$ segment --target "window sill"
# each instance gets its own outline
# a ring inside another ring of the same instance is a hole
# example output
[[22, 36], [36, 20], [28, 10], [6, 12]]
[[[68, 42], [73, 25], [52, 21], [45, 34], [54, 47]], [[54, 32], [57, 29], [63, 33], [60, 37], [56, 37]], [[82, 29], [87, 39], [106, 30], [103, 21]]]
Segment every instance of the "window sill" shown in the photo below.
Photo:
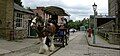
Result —
[[25, 28], [21, 27], [18, 27], [14, 29], [18, 30], [25, 30]]

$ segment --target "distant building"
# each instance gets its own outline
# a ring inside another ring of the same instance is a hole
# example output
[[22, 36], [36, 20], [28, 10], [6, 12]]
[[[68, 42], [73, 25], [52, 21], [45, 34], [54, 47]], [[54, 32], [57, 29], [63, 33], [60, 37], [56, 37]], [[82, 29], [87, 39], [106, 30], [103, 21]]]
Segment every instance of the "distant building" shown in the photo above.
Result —
[[45, 16], [45, 12], [43, 11], [44, 7], [37, 7], [36, 9], [32, 9], [35, 15], [36, 14], [38, 16], [42, 17], [42, 20]]
[[[56, 14], [56, 15], [53, 15], [54, 12], [52, 12], [52, 9], [51, 10], [49, 9], [50, 12], [48, 13], [44, 11], [45, 7], [37, 7], [36, 9], [32, 9], [34, 13], [35, 14], [39, 16], [42, 17], [43, 20], [46, 19], [48, 20], [49, 18], [55, 18], [57, 20], [57, 22], [61, 21], [61, 18], [66, 17], [64, 15], [62, 15], [63, 13], [61, 13], [61, 15], [60, 15], [60, 12], [58, 12], [59, 13], [59, 15]], [[54, 8], [54, 6], [50, 6], [51, 8]], [[58, 11], [58, 10], [55, 10], [55, 11]], [[58, 7], [58, 8], [60, 8]], [[60, 9], [61, 10], [61, 9]], [[65, 13], [65, 12], [64, 12]], [[56, 16], [57, 15], [57, 16]]]
[[[95, 17], [95, 21], [97, 28], [98, 29], [96, 29], [98, 34], [103, 37], [107, 40], [110, 42], [108, 43], [119, 44], [120, 46], [120, 37], [119, 39], [120, 33], [116, 33], [115, 30], [116, 30], [115, 25], [116, 17], [114, 16], [108, 16], [98, 15]], [[94, 18], [93, 20], [94, 16], [91, 15], [89, 22], [90, 20], [90, 26], [92, 24], [91, 28], [92, 26], [93, 28], [94, 24], [93, 21], [94, 23]]]
[[30, 24], [29, 19], [30, 21], [33, 16], [33, 12], [29, 11], [18, 5], [14, 3], [14, 0], [0, 0], [0, 38], [3, 38], [8, 40], [12, 40], [20, 38], [24, 39], [22, 38], [28, 37], [29, 33], [29, 29], [30, 31], [29, 26], [29, 22]]
[[[97, 15], [96, 17], [95, 15], [95, 19], [96, 27], [98, 27], [112, 20], [115, 20], [115, 17], [104, 15]], [[89, 27], [93, 27], [92, 28], [94, 27], [94, 15], [90, 15], [89, 23]]]

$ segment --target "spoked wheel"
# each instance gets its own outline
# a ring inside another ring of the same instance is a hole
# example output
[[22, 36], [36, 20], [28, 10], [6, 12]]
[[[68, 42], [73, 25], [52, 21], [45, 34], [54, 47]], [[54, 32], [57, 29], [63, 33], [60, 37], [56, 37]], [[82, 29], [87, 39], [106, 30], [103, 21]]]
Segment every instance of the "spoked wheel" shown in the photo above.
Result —
[[62, 47], [65, 47], [65, 37], [63, 35], [62, 40]]
[[68, 45], [69, 37], [67, 34], [65, 37], [65, 41], [66, 45]]
[[62, 36], [62, 47], [66, 47], [64, 46], [68, 45], [68, 41], [69, 37], [68, 36], [64, 36], [63, 38]]

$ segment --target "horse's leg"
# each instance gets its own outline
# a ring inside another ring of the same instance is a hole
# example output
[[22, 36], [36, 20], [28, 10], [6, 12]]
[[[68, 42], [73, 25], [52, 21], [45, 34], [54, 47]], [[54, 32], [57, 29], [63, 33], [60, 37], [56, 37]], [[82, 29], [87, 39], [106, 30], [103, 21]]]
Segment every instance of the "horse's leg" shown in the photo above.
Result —
[[43, 37], [45, 38], [42, 38], [42, 43], [40, 48], [39, 53], [46, 53], [44, 52], [48, 53], [48, 46], [46, 44], [47, 37]]
[[42, 54], [44, 53], [43, 46], [43, 38], [39, 38], [40, 42], [41, 40], [40, 46], [39, 53]]
[[38, 36], [39, 42], [36, 44], [40, 44], [42, 41], [42, 37]]
[[53, 51], [55, 49], [54, 42], [54, 34], [51, 38], [51, 42], [50, 51]]

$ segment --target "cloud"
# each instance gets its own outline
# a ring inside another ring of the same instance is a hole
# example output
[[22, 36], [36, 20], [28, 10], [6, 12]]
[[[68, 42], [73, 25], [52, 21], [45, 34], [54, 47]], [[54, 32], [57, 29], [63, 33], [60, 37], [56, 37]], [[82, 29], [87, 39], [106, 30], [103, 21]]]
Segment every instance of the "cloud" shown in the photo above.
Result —
[[97, 4], [98, 8], [97, 9], [98, 13], [103, 14], [107, 14], [108, 12], [108, 0], [22, 0], [24, 6], [27, 7], [35, 8], [39, 6], [57, 6], [62, 8], [66, 11], [71, 15], [71, 19], [76, 20], [81, 20], [86, 17], [89, 17], [89, 15], [93, 14], [93, 10], [92, 6], [94, 3], [95, 2]]

